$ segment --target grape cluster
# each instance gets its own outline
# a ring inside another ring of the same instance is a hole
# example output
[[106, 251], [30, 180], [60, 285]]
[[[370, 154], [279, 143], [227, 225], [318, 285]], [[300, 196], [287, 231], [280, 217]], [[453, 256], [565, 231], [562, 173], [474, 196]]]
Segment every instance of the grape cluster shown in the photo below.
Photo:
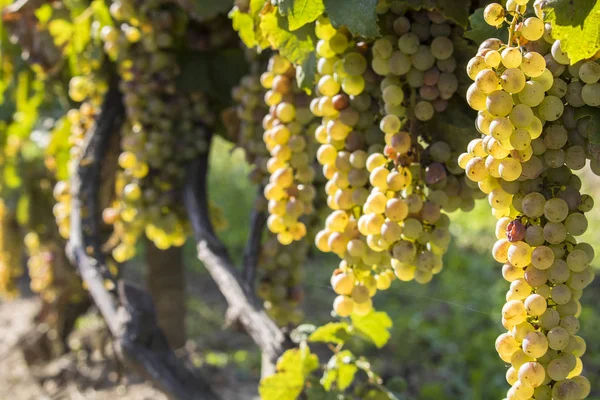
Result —
[[509, 44], [505, 44], [495, 38], [485, 41], [467, 67], [468, 74], [475, 81], [467, 93], [467, 101], [478, 113], [476, 125], [483, 137], [469, 143], [468, 152], [460, 155], [459, 164], [486, 195], [498, 221], [496, 228], [497, 241], [492, 252], [495, 260], [504, 264], [502, 271], [504, 278], [511, 283], [502, 312], [502, 323], [508, 331], [497, 339], [496, 348], [503, 361], [512, 364], [505, 377], [511, 386], [507, 399], [584, 399], [590, 394], [590, 382], [581, 375], [583, 366], [580, 358], [585, 351], [585, 341], [578, 335], [581, 291], [592, 282], [595, 274], [589, 265], [595, 254], [591, 246], [575, 239], [587, 230], [588, 223], [584, 214], [593, 208], [593, 198], [581, 193], [581, 180], [571, 171], [583, 168], [590, 154], [588, 150], [586, 120], [576, 121], [574, 108], [586, 104], [582, 99], [581, 66], [588, 62], [572, 66], [560, 46], [552, 37], [549, 25], [544, 25], [540, 8], [535, 3], [536, 17], [524, 18], [527, 0], [508, 2], [506, 9], [494, 3], [486, 7], [483, 18], [492, 26], [501, 26], [507, 17], [512, 16]]
[[307, 240], [299, 240], [287, 245], [281, 244], [276, 235], [269, 232], [265, 241], [262, 243], [259, 262], [261, 276], [257, 288], [257, 293], [264, 301], [264, 306], [266, 310], [279, 326], [298, 325], [303, 319], [303, 314], [300, 305], [304, 297], [304, 291], [302, 285], [304, 271], [301, 267], [304, 263], [310, 246]]
[[[380, 129], [385, 135], [386, 145], [383, 152], [372, 157], [376, 164], [371, 172], [370, 180], [374, 187], [363, 208], [365, 223], [361, 230], [368, 235], [381, 235], [378, 245], [392, 253], [392, 265], [399, 279], [406, 281], [415, 279], [418, 283], [426, 283], [443, 268], [442, 257], [450, 243], [449, 220], [442, 210], [450, 212], [460, 208], [467, 211], [474, 207], [474, 192], [453, 160], [451, 148], [446, 142], [428, 137], [419, 127], [420, 122], [431, 120], [435, 112], [442, 112], [448, 107], [448, 101], [458, 88], [458, 81], [454, 73], [456, 66], [453, 42], [450, 37], [456, 27], [437, 12], [422, 12], [408, 11], [405, 6], [397, 5], [384, 14], [383, 20], [391, 29], [392, 34], [376, 41], [372, 47], [372, 68], [383, 79], [380, 84], [381, 114]], [[399, 173], [405, 175], [404, 183], [396, 185], [393, 181]], [[373, 221], [385, 221], [378, 233], [379, 223], [369, 227]]]
[[[389, 35], [374, 42], [372, 46], [373, 57], [371, 65], [375, 73], [385, 78], [381, 85], [381, 93], [385, 106], [386, 133], [394, 131], [399, 122], [390, 115], [402, 118], [406, 113], [406, 105], [410, 107], [411, 111], [418, 120], [425, 121], [431, 120], [436, 112], [444, 112], [448, 106], [448, 101], [458, 89], [458, 79], [454, 73], [457, 63], [454, 53], [454, 44], [451, 36], [456, 33], [456, 26], [437, 12], [411, 11], [404, 4], [391, 5], [389, 10], [381, 9], [383, 29], [389, 31]], [[409, 100], [405, 103], [405, 88], [412, 92]], [[405, 82], [407, 88], [402, 87]]]
[[[358, 222], [370, 190], [368, 162], [370, 155], [382, 152], [385, 143], [383, 135], [372, 121], [378, 116], [379, 106], [374, 95], [377, 90], [377, 77], [369, 66], [368, 45], [363, 42], [354, 42], [348, 33], [342, 30], [337, 31], [324, 16], [316, 21], [315, 33], [319, 39], [317, 46], [319, 80], [316, 87], [316, 97], [311, 101], [310, 108], [314, 115], [321, 118], [321, 123], [315, 132], [315, 138], [320, 145], [317, 154], [317, 160], [321, 164], [326, 183], [327, 204], [331, 211], [325, 222], [325, 227], [315, 237], [316, 246], [320, 251], [336, 253], [342, 259], [340, 266], [334, 273], [331, 281], [334, 291], [339, 295], [334, 302], [334, 309], [339, 316], [347, 316], [352, 313], [367, 314], [372, 308], [372, 297], [378, 289], [388, 289], [394, 276], [389, 267], [390, 255], [381, 249], [373, 250], [367, 244], [366, 237], [358, 229]], [[374, 265], [383, 267], [372, 277], [371, 272]]]
[[313, 118], [309, 108], [309, 97], [295, 85], [295, 69], [289, 61], [279, 55], [275, 55], [270, 58], [267, 71], [261, 75], [260, 81], [265, 90], [264, 101], [269, 108], [269, 112], [263, 119], [264, 133], [263, 137], [265, 145], [271, 156], [267, 162], [266, 168], [270, 174], [269, 180], [264, 189], [264, 194], [268, 202], [269, 217], [267, 223], [269, 230], [277, 235], [279, 242], [286, 245], [304, 238], [308, 230], [305, 223], [300, 220], [302, 216], [311, 214], [316, 193], [312, 183], [315, 175], [311, 156], [315, 153], [311, 150], [314, 135]]
[[343, 31], [336, 31], [325, 18], [317, 20], [316, 33], [320, 40], [317, 45], [319, 81], [317, 85], [318, 96], [311, 104], [312, 112], [323, 120], [316, 132], [317, 141], [321, 144], [317, 156], [327, 180], [328, 205], [333, 211], [327, 219], [325, 227], [316, 237], [317, 248], [335, 253], [343, 259], [331, 278], [331, 283], [338, 296], [334, 302], [334, 309], [340, 316], [367, 313], [373, 308], [371, 299], [377, 290], [387, 290], [395, 276], [405, 281], [429, 282], [434, 274], [442, 270], [442, 256], [450, 243], [449, 219], [441, 210], [472, 209], [475, 191], [453, 159], [453, 151], [448, 144], [440, 140], [421, 140], [429, 137], [419, 123], [432, 119], [434, 111], [442, 112], [458, 86], [456, 77], [452, 73], [456, 67], [450, 35], [454, 26], [436, 13], [407, 11], [402, 5], [384, 9], [380, 6], [382, 29], [390, 33], [370, 45], [364, 42], [355, 42]]
[[111, 14], [120, 24], [118, 28], [107, 26], [102, 27], [101, 33], [106, 53], [116, 59], [121, 80], [120, 87], [124, 95], [127, 119], [122, 129], [121, 153], [117, 162], [122, 169], [117, 175], [116, 188], [117, 202], [103, 212], [104, 222], [113, 224], [115, 231], [121, 234], [121, 242], [113, 251], [112, 255], [119, 263], [134, 256], [136, 239], [143, 233], [160, 249], [181, 245], [186, 241], [187, 229], [180, 197], [185, 175], [184, 164], [208, 149], [204, 125], [213, 123], [205, 97], [200, 93], [183, 94], [176, 91], [176, 80], [180, 72], [176, 58], [175, 49], [178, 31], [175, 27], [182, 11], [162, 1], [145, 7], [133, 1], [113, 2], [110, 8]]
[[24, 242], [28, 256], [27, 265], [31, 281], [30, 286], [33, 292], [39, 293], [45, 301], [51, 302], [55, 300], [58, 293], [54, 287], [54, 273], [55, 269], [53, 263], [54, 259], [54, 255], [50, 248], [41, 243], [39, 235], [34, 232], [30, 232], [25, 235]]
[[[254, 167], [249, 176], [253, 182], [260, 184], [268, 174], [267, 164], [270, 156], [262, 138], [264, 131], [262, 124], [264, 117], [269, 113], [269, 108], [263, 100], [265, 95], [266, 89], [263, 88], [260, 81], [260, 73], [257, 72], [246, 75], [240, 80], [240, 84], [232, 90], [232, 98], [236, 105], [233, 111], [235, 114], [235, 122], [224, 118], [228, 130], [233, 131], [232, 136], [233, 141], [244, 150], [246, 161]], [[260, 66], [259, 62], [256, 67]], [[250, 64], [254, 67], [254, 63]]]

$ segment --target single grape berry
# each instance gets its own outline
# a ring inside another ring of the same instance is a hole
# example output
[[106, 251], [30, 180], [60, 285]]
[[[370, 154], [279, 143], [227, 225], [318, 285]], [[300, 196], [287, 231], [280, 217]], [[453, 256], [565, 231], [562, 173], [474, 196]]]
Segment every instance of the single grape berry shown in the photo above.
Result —
[[524, 225], [518, 220], [512, 220], [507, 226], [507, 237], [510, 242], [516, 242], [524, 240], [526, 229]]
[[433, 163], [426, 168], [425, 175], [425, 180], [428, 185], [433, 185], [443, 180], [447, 177], [447, 173], [445, 168], [442, 163]]

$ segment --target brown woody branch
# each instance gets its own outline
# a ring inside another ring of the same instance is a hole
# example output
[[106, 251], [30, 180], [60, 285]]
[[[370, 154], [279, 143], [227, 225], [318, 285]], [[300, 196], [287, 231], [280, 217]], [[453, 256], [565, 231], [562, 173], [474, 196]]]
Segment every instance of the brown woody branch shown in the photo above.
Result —
[[257, 193], [257, 197], [254, 208], [252, 212], [251, 222], [251, 226], [247, 243], [244, 252], [242, 266], [242, 276], [246, 283], [248, 290], [253, 291], [256, 277], [256, 270], [259, 262], [262, 239], [262, 234], [266, 224], [267, 218], [267, 213], [263, 210], [259, 210], [258, 205], [259, 200], [263, 197], [263, 186], [259, 185]]
[[100, 114], [95, 125], [89, 133], [83, 145], [83, 152], [71, 181], [72, 194], [71, 235], [68, 246], [68, 253], [72, 262], [78, 269], [115, 340], [115, 345], [121, 358], [138, 372], [154, 383], [172, 399], [202, 399], [211, 400], [219, 398], [209, 386], [188, 363], [176, 357], [158, 326], [154, 306], [150, 295], [142, 289], [124, 281], [117, 281], [118, 294], [105, 288], [105, 280], [115, 282], [106, 266], [100, 244], [98, 194], [101, 183], [101, 171], [104, 158], [111, 135], [119, 129], [123, 121], [125, 112], [117, 81], [113, 80], [105, 97]]
[[[225, 246], [215, 235], [209, 218], [207, 184], [208, 162], [208, 154], [203, 154], [193, 164], [189, 170], [187, 183], [184, 190], [184, 202], [196, 238], [198, 257], [203, 263], [227, 301], [229, 306], [228, 314], [240, 322], [248, 334], [262, 351], [264, 358], [271, 362], [275, 361], [290, 344], [287, 338], [275, 323], [267, 314], [252, 291], [248, 289], [243, 278], [231, 259]], [[251, 244], [248, 248], [256, 246]]]

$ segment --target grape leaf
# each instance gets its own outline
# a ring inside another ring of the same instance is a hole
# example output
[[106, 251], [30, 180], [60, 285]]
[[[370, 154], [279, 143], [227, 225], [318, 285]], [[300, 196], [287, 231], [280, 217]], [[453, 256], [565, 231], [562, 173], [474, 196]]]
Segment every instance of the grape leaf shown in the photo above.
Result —
[[235, 31], [237, 31], [240, 38], [247, 47], [251, 48], [257, 45], [256, 34], [254, 28], [254, 18], [249, 14], [241, 12], [237, 7], [233, 8], [229, 14], [229, 17], [232, 21], [232, 26]]
[[483, 17], [484, 8], [478, 8], [469, 18], [470, 29], [464, 33], [464, 37], [473, 41], [478, 45], [487, 39], [495, 37], [500, 39], [506, 42], [508, 38], [506, 29], [498, 29], [491, 26], [486, 23]]
[[250, 3], [250, 14], [255, 15], [257, 15], [260, 10], [264, 7], [266, 0], [251, 0]]
[[349, 387], [352, 383], [355, 375], [358, 370], [357, 366], [353, 364], [347, 364], [343, 363], [339, 365], [338, 372], [337, 386], [339, 390], [344, 390]]
[[262, 15], [259, 26], [262, 34], [267, 40], [272, 47], [291, 62], [297, 64], [302, 64], [315, 49], [315, 39], [313, 29], [307, 25], [292, 32], [289, 31], [288, 23], [286, 18], [278, 15], [277, 10], [274, 6], [270, 11]]
[[353, 314], [351, 317], [352, 325], [356, 331], [374, 343], [379, 348], [383, 347], [388, 341], [390, 337], [389, 328], [392, 328], [392, 321], [387, 313], [373, 311], [364, 316], [360, 316]]
[[105, 2], [101, 0], [92, 0], [91, 6], [95, 20], [99, 21], [103, 27], [107, 25], [113, 26], [114, 24], [112, 17], [107, 6]]
[[544, 19], [552, 24], [552, 34], [554, 38], [560, 40], [562, 50], [566, 52], [573, 64], [581, 60], [592, 57], [600, 48], [600, 2], [596, 0], [580, 0], [576, 1], [568, 0], [546, 0], [542, 2], [542, 8], [544, 12]]
[[189, 7], [184, 7], [194, 11], [195, 15], [201, 16], [203, 20], [207, 20], [212, 18], [218, 14], [222, 13], [226, 13], [232, 8], [234, 4], [233, 0], [189, 0]]
[[323, 13], [324, 9], [323, 0], [279, 0], [279, 8], [280, 14], [286, 16], [288, 20], [290, 30], [293, 31], [300, 28], [306, 24], [314, 21]]
[[22, 226], [28, 225], [30, 217], [30, 213], [29, 212], [31, 207], [30, 206], [31, 201], [29, 193], [24, 193], [19, 196], [18, 201], [16, 206], [15, 215], [18, 223]]
[[348, 329], [349, 327], [347, 323], [343, 322], [333, 322], [319, 327], [310, 335], [308, 340], [312, 342], [321, 342], [332, 343], [336, 344], [343, 343], [347, 340], [349, 336]]
[[300, 347], [288, 350], [282, 354], [276, 364], [277, 372], [273, 375], [267, 377], [261, 380], [259, 388], [260, 398], [264, 400], [295, 400], [302, 392], [308, 375], [319, 367], [319, 361], [317, 355], [311, 353], [309, 348], [305, 343], [301, 343]]
[[283, 353], [281, 357], [278, 360], [276, 366], [278, 372], [287, 372], [298, 373], [304, 377], [306, 376], [319, 367], [318, 355], [311, 353], [309, 347], [304, 343], [298, 348], [290, 349]]
[[459, 1], [453, 0], [405, 0], [408, 6], [417, 10], [423, 9], [432, 10], [436, 10], [447, 19], [451, 20], [467, 29], [469, 23], [469, 16], [470, 0], [464, 0]]
[[44, 4], [35, 10], [35, 16], [37, 17], [39, 24], [40, 22], [40, 27], [42, 27], [51, 19], [53, 12], [53, 7], [48, 4]]
[[304, 380], [302, 376], [295, 373], [276, 373], [276, 374], [263, 378], [260, 383], [259, 388], [259, 395], [262, 400], [296, 400], [302, 392], [304, 385]]
[[338, 376], [338, 372], [337, 369], [327, 369], [324, 373], [322, 378], [320, 382], [326, 391], [330, 391], [332, 386], [336, 381]]
[[345, 25], [353, 34], [367, 38], [372, 38], [380, 35], [379, 27], [377, 23], [377, 16], [375, 8], [378, 0], [323, 0], [325, 8], [333, 26], [337, 28]]
[[589, 117], [590, 119], [586, 130], [590, 143], [595, 144], [600, 144], [600, 109], [596, 107], [585, 106], [585, 107], [576, 108], [575, 115], [576, 120]]
[[296, 79], [299, 87], [304, 90], [307, 94], [310, 94], [314, 88], [316, 72], [317, 68], [317, 59], [314, 50], [303, 63], [296, 68]]
[[48, 25], [48, 30], [53, 38], [53, 40], [57, 47], [62, 47], [67, 44], [70, 40], [73, 34], [74, 30], [74, 25], [64, 19], [55, 19], [57, 20], [50, 21]]
[[48, 145], [45, 150], [47, 155], [54, 157], [56, 164], [56, 178], [59, 180], [64, 180], [68, 178], [68, 162], [70, 158], [69, 151], [69, 138], [71, 130], [71, 125], [69, 121], [66, 117], [61, 117], [55, 124], [51, 132], [51, 138]]

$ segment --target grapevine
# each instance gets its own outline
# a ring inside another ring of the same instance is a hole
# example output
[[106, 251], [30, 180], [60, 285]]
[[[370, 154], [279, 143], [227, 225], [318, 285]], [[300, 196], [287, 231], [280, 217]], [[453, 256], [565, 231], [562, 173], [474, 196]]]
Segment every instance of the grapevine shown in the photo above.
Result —
[[[600, 4], [562, 0], [509, 0], [501, 3], [441, 0], [288, 0], [184, 1], [99, 0], [35, 2], [24, 0], [2, 6], [0, 41], [0, 294], [15, 298], [18, 279], [25, 274], [44, 307], [37, 320], [50, 325], [46, 339], [64, 341], [91, 298], [106, 324], [119, 355], [172, 398], [221, 398], [184, 359], [169, 346], [167, 309], [184, 310], [185, 269], [159, 266], [187, 242], [193, 245], [198, 259], [227, 304], [226, 324], [246, 332], [262, 353], [259, 395], [264, 400], [336, 397], [370, 399], [495, 397], [505, 384], [472, 375], [448, 386], [446, 364], [433, 366], [426, 358], [419, 368], [435, 368], [422, 385], [410, 362], [375, 372], [381, 363], [365, 359], [366, 344], [393, 351], [415, 339], [445, 354], [451, 352], [426, 331], [449, 312], [412, 316], [399, 339], [391, 327], [406, 318], [395, 309], [385, 310], [386, 297], [375, 294], [397, 287], [398, 304], [422, 296], [404, 289], [417, 282], [439, 292], [465, 270], [443, 271], [444, 266], [486, 264], [452, 249], [452, 233], [479, 223], [458, 216], [488, 203], [496, 220], [491, 255], [507, 285], [499, 320], [505, 329], [495, 340], [495, 350], [506, 365], [507, 400], [576, 400], [595, 397], [594, 343], [583, 340], [595, 322], [582, 324], [584, 290], [594, 282], [594, 242], [582, 240], [593, 225], [594, 197], [587, 179], [600, 173], [600, 44], [596, 27]], [[146, 238], [151, 242], [146, 261], [148, 277], [151, 295], [122, 277], [121, 263], [142, 264], [137, 250]], [[242, 149], [249, 172], [229, 200], [229, 183], [240, 176], [216, 176], [231, 154]], [[322, 325], [314, 326], [304, 296], [321, 290], [333, 304]], [[228, 252], [242, 223], [251, 225], [241, 255]], [[487, 316], [489, 310], [459, 304], [427, 291], [424, 298]], [[251, 203], [248, 221], [227, 214]], [[172, 296], [161, 296], [159, 287], [171, 285]], [[254, 203], [236, 198], [257, 193]], [[315, 282], [323, 271], [329, 282]], [[462, 363], [473, 362], [465, 350]]]

